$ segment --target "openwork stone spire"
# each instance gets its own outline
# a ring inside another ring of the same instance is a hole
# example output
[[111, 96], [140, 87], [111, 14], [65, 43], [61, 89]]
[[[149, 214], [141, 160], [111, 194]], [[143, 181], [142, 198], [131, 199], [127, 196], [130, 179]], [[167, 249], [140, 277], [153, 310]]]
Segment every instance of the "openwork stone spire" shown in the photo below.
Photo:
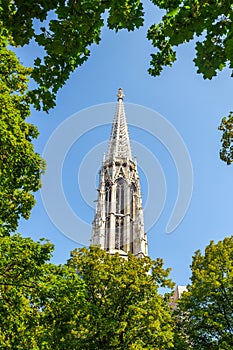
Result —
[[123, 102], [124, 95], [122, 89], [120, 88], [117, 95], [118, 99], [117, 106], [112, 128], [107, 157], [103, 158], [102, 166], [100, 171], [99, 180], [98, 197], [95, 216], [93, 222], [91, 244], [100, 246], [111, 254], [118, 252], [121, 256], [127, 257], [129, 251], [136, 256], [142, 257], [147, 255], [147, 237], [144, 231], [144, 223], [142, 205], [142, 199], [140, 187], [140, 183], [137, 169], [137, 165], [132, 159], [130, 143]]
[[129, 137], [128, 130], [124, 108], [124, 104], [123, 102], [124, 96], [122, 88], [119, 88], [117, 96], [118, 100], [117, 107], [113, 123], [112, 128], [108, 151], [107, 158], [108, 160], [112, 160], [118, 158], [132, 159], [132, 157]]

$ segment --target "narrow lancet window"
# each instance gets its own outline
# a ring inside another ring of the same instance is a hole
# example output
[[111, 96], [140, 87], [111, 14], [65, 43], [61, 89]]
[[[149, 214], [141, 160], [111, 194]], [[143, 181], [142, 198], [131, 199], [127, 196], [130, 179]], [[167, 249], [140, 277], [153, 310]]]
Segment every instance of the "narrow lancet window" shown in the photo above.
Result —
[[117, 180], [116, 198], [116, 214], [125, 214], [125, 204], [126, 186], [126, 181], [122, 178], [121, 178]]
[[108, 182], [106, 182], [105, 189], [105, 201], [106, 215], [108, 215], [110, 213], [111, 209], [111, 184]]

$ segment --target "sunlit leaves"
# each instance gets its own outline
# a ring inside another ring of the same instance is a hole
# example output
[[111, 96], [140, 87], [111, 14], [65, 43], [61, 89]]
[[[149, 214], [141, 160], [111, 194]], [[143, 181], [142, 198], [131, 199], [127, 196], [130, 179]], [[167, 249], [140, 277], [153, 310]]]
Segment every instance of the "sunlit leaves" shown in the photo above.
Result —
[[52, 1], [20, 1], [3, 2], [0, 8], [0, 21], [2, 25], [8, 32], [8, 39], [12, 45], [19, 46], [23, 46], [35, 40], [39, 46], [43, 49], [42, 58], [35, 58], [34, 67], [31, 76], [37, 85], [29, 94], [31, 101], [37, 110], [43, 109], [47, 111], [55, 106], [56, 94], [59, 89], [63, 86], [73, 71], [87, 60], [90, 54], [91, 45], [100, 43], [101, 37], [101, 30], [104, 25], [103, 15], [108, 13], [107, 23], [109, 28], [117, 31], [124, 28], [130, 31], [140, 27], [143, 23], [143, 8], [141, 0], [109, 0], [101, 1], [97, 0], [67, 1], [60, 0]]
[[[166, 13], [159, 24], [153, 25], [149, 28], [147, 38], [152, 41], [152, 45], [156, 48], [156, 52], [151, 55], [149, 73], [154, 76], [159, 76], [165, 66], [171, 66], [176, 59], [176, 54], [175, 47], [188, 42], [195, 38], [196, 40], [196, 56], [193, 60], [197, 68], [197, 72], [202, 74], [205, 79], [211, 79], [214, 77], [227, 66], [233, 69], [233, 28], [232, 24], [233, 18], [233, 7], [231, 1], [218, 1], [180, 0], [174, 1], [156, 0], [152, 0], [153, 3], [161, 8], [166, 10]], [[232, 163], [233, 159], [232, 132], [231, 128], [232, 124], [231, 112], [228, 118], [223, 118], [220, 128], [223, 132], [222, 140], [222, 148], [220, 151], [220, 158], [228, 164]]]
[[222, 132], [222, 136], [221, 140], [222, 144], [222, 147], [220, 151], [220, 158], [229, 165], [233, 162], [233, 114], [231, 111], [228, 116], [223, 118], [219, 127], [219, 130], [223, 131]]
[[133, 1], [129, 0], [120, 0], [116, 1], [112, 1], [111, 7], [109, 12], [108, 25], [110, 29], [114, 29], [117, 31], [124, 28], [128, 29], [129, 31], [139, 27], [143, 25], [144, 17], [143, 6], [140, 0]]
[[1, 34], [0, 41], [0, 49], [1, 53], [0, 58], [0, 194], [1, 198], [0, 209], [0, 234], [7, 234], [17, 228], [19, 217], [29, 218], [30, 212], [35, 203], [35, 201], [32, 193], [38, 190], [40, 186], [40, 175], [44, 167], [43, 162], [39, 155], [35, 153], [33, 145], [31, 141], [38, 136], [38, 131], [35, 126], [24, 121], [30, 114], [30, 101], [27, 95], [27, 91], [28, 77], [31, 73], [31, 69], [26, 68], [20, 64], [15, 54], [6, 47], [6, 38]]
[[[152, 42], [153, 46], [158, 49], [158, 53], [156, 54], [151, 62], [150, 74], [155, 75], [159, 75], [163, 66], [170, 66], [175, 60], [174, 51], [174, 47], [187, 42], [197, 36], [202, 36], [198, 40], [196, 48], [197, 54], [194, 61], [198, 69], [198, 73], [202, 73], [204, 78], [210, 79], [214, 76], [228, 64], [232, 65], [233, 61], [231, 39], [233, 35], [232, 20], [232, 6], [230, 1], [193, 1], [189, 0], [183, 1], [159, 1], [153, 0], [154, 4], [167, 11], [159, 24], [150, 28], [148, 32], [148, 37]], [[164, 44], [165, 42], [168, 50], [164, 50]]]
[[168, 295], [161, 296], [158, 291], [159, 286], [173, 287], [172, 283], [168, 277], [169, 270], [163, 270], [163, 263], [161, 259], [153, 261], [149, 258], [138, 259], [131, 255], [128, 261], [118, 255], [113, 256], [97, 248], [83, 249], [72, 252], [72, 256], [67, 265], [61, 265], [57, 266], [49, 262], [53, 246], [47, 241], [39, 243], [34, 242], [29, 238], [24, 238], [16, 236], [1, 238], [0, 261], [0, 320], [1, 324], [0, 335], [0, 349], [41, 350], [89, 349], [146, 349], [165, 350], [173, 348], [173, 330], [174, 326], [170, 309], [168, 305]]
[[10, 349], [31, 350], [54, 350], [73, 349], [78, 348], [77, 338], [82, 334], [75, 334], [79, 328], [80, 317], [84, 299], [84, 292], [83, 283], [75, 270], [65, 265], [57, 266], [49, 262], [54, 247], [47, 241], [42, 241], [38, 243], [29, 238], [23, 238], [19, 235], [14, 235], [11, 237], [1, 237], [0, 254], [0, 342], [0, 348], [4, 350]]
[[180, 314], [179, 322], [180, 328], [187, 338], [191, 349], [231, 349], [233, 342], [233, 321], [232, 317], [233, 305], [233, 237], [223, 239], [216, 244], [212, 241], [206, 248], [203, 255], [199, 250], [195, 253], [191, 267], [192, 271], [191, 284], [188, 288], [188, 292], [183, 294], [179, 304]]
[[50, 259], [53, 248], [50, 243], [44, 242], [43, 244], [34, 242], [29, 238], [23, 238], [18, 235], [10, 237], [1, 237], [0, 254], [0, 325], [0, 348], [4, 350], [7, 349], [33, 350], [39, 349], [36, 345], [39, 327], [40, 313], [40, 305], [37, 305], [35, 297], [40, 294], [40, 286], [45, 283], [46, 279], [47, 267], [48, 266], [46, 262]]
[[153, 261], [149, 257], [139, 259], [130, 254], [128, 261], [118, 255], [110, 255], [98, 248], [92, 247], [89, 250], [85, 248], [80, 250], [73, 251], [71, 259], [69, 261], [69, 266], [76, 268], [86, 287], [86, 297], [82, 330], [83, 337], [80, 341], [80, 348], [95, 349], [168, 349], [172, 347], [173, 341], [173, 322], [171, 316], [171, 311], [168, 305], [168, 297], [159, 295], [158, 290], [159, 286], [170, 287], [174, 286], [168, 278], [169, 270], [164, 270], [162, 260]]

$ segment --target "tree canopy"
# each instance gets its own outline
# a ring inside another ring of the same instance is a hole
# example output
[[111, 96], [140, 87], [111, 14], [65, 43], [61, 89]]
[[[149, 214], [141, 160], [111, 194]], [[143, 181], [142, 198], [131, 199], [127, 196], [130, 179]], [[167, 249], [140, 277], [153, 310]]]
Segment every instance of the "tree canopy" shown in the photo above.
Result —
[[52, 245], [47, 242], [43, 244], [33, 242], [30, 238], [23, 238], [18, 235], [10, 237], [1, 237], [0, 262], [0, 321], [1, 325], [0, 332], [0, 348], [4, 350], [7, 349], [35, 349], [36, 340], [39, 323], [40, 311], [33, 299], [39, 294], [40, 288], [46, 274], [46, 263], [50, 258], [52, 249]]
[[[152, 0], [152, 2], [160, 8], [166, 10], [166, 14], [163, 17], [160, 23], [152, 25], [149, 29], [147, 36], [157, 50], [157, 52], [152, 54], [150, 64], [149, 73], [153, 76], [159, 75], [165, 66], [172, 66], [176, 59], [176, 54], [175, 47], [195, 39], [196, 43], [196, 56], [193, 60], [197, 68], [197, 72], [202, 74], [205, 79], [211, 79], [219, 73], [224, 67], [229, 67], [232, 71], [233, 67], [233, 25], [232, 27], [233, 13], [232, 2], [227, 0], [225, 1], [173, 0]], [[221, 142], [222, 142], [222, 147], [220, 151], [220, 158], [228, 164], [233, 163], [233, 153], [232, 138], [233, 122], [231, 112], [228, 117], [223, 118], [219, 129], [223, 131]], [[231, 75], [233, 77], [233, 70]]]
[[194, 349], [232, 349], [233, 345], [233, 320], [232, 316], [233, 310], [233, 236], [217, 243], [212, 242], [206, 247], [204, 255], [199, 250], [194, 255], [191, 267], [192, 270], [191, 283], [188, 287], [188, 292], [184, 292], [179, 302], [179, 325], [181, 333], [185, 335], [187, 340], [186, 344], [187, 348]]
[[34, 151], [32, 140], [38, 136], [38, 131], [35, 126], [25, 121], [30, 114], [30, 100], [27, 95], [28, 89], [28, 77], [31, 73], [31, 69], [22, 66], [14, 53], [6, 47], [7, 43], [7, 38], [2, 34], [0, 37], [0, 138], [0, 194], [1, 198], [0, 211], [0, 234], [8, 234], [17, 229], [19, 217], [29, 218], [30, 212], [35, 202], [32, 192], [37, 191], [40, 187], [40, 176], [44, 168], [44, 163], [38, 153]]
[[228, 116], [223, 118], [219, 127], [219, 130], [223, 131], [222, 132], [222, 136], [221, 140], [222, 144], [222, 147], [220, 151], [220, 158], [224, 161], [229, 165], [233, 162], [233, 115], [231, 111]]
[[232, 25], [233, 11], [231, 1], [210, 1], [174, 0], [170, 1], [162, 0], [152, 0], [153, 3], [161, 8], [166, 10], [166, 13], [159, 24], [151, 26], [148, 32], [148, 37], [152, 42], [153, 46], [158, 49], [157, 53], [152, 55], [151, 67], [149, 71], [151, 75], [159, 75], [163, 66], [172, 65], [176, 58], [175, 47], [194, 39], [198, 37], [196, 44], [196, 55], [194, 61], [199, 73], [203, 74], [203, 77], [210, 79], [226, 66], [233, 68], [233, 44], [233, 30]]
[[55, 265], [50, 262], [51, 254], [53, 250], [52, 244], [46, 241], [36, 242], [29, 238], [23, 238], [19, 235], [13, 235], [12, 237], [1, 237], [0, 262], [0, 321], [1, 325], [0, 334], [0, 349], [44, 350], [78, 348], [73, 345], [72, 331], [75, 318], [79, 318], [84, 299], [83, 283], [74, 269], [65, 265]]
[[90, 48], [93, 43], [99, 44], [101, 37], [101, 30], [104, 25], [103, 13], [108, 12], [107, 24], [109, 28], [117, 31], [124, 28], [130, 31], [143, 25], [143, 7], [140, 0], [107, 0], [103, 1], [95, 0], [85, 0], [79, 1], [69, 0], [43, 1], [45, 0], [29, 1], [15, 0], [13, 1], [3, 1], [0, 6], [0, 24], [7, 34], [9, 43], [14, 46], [24, 46], [34, 41], [43, 49], [42, 57], [35, 57], [34, 66], [31, 72], [31, 76], [34, 80], [37, 86], [29, 93], [31, 101], [38, 110], [42, 108], [46, 111], [55, 106], [56, 93], [64, 84], [69, 77], [71, 72], [84, 63], [88, 58], [90, 54]]
[[132, 255], [128, 255], [128, 260], [117, 255], [110, 255], [107, 252], [92, 246], [89, 250], [85, 248], [73, 251], [68, 264], [76, 269], [84, 282], [86, 287], [85, 292], [85, 305], [82, 329], [83, 337], [80, 344], [80, 348], [94, 349], [168, 349], [173, 347], [173, 322], [170, 309], [168, 305], [168, 295], [161, 296], [158, 290], [161, 286], [170, 288], [174, 285], [168, 277], [169, 269], [165, 270], [161, 258], [154, 261], [147, 257], [140, 259]]
[[169, 270], [163, 269], [163, 262], [159, 259], [153, 262], [150, 258], [140, 259], [130, 256], [128, 261], [116, 255], [113, 256], [98, 248], [75, 250], [67, 264], [57, 266], [49, 262], [53, 248], [49, 242], [34, 242], [29, 238], [23, 238], [17, 235], [10, 237], [2, 237], [0, 255], [0, 320], [1, 324], [0, 337], [0, 349], [45, 350], [84, 349], [169, 349], [173, 347], [173, 330], [174, 326], [171, 311], [168, 305], [168, 295], [160, 295], [158, 289], [161, 285], [169, 288], [173, 285], [168, 276]]

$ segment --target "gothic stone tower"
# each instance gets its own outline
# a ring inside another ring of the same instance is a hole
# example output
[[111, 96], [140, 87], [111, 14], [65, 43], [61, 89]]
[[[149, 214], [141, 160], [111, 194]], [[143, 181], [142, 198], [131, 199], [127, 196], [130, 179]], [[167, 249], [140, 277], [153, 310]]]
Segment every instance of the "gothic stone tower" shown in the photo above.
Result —
[[142, 257], [148, 255], [147, 246], [147, 237], [144, 231], [144, 224], [141, 193], [136, 161], [132, 160], [130, 143], [123, 102], [124, 96], [122, 89], [120, 88], [117, 95], [118, 99], [116, 111], [112, 127], [107, 156], [103, 160], [100, 172], [99, 179], [98, 198], [95, 216], [93, 223], [91, 244], [100, 246], [111, 254], [118, 252], [122, 256], [127, 256], [128, 251], [132, 253], [136, 256]]

